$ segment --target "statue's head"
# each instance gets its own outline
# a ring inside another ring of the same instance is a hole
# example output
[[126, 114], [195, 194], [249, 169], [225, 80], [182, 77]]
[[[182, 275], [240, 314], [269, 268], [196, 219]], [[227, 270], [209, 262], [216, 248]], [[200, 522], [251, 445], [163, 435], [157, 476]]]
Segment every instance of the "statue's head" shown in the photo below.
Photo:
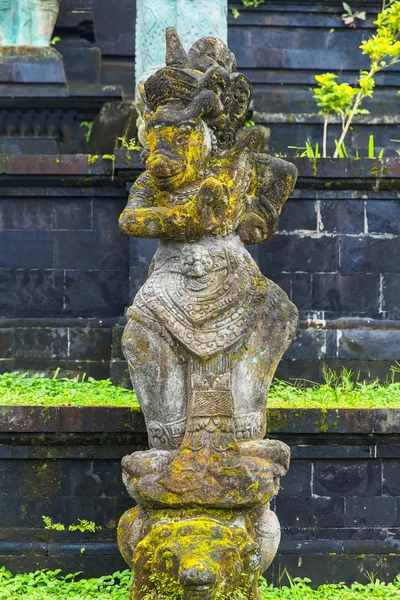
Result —
[[258, 546], [251, 538], [244, 527], [236, 524], [228, 526], [209, 518], [194, 518], [176, 522], [169, 522], [153, 527], [148, 535], [137, 545], [134, 571], [136, 592], [140, 594], [140, 585], [148, 586], [148, 581], [152, 582], [154, 597], [167, 598], [178, 598], [182, 600], [215, 600], [224, 598], [239, 599], [241, 593], [253, 590], [256, 598], [260, 571], [260, 563]]
[[167, 29], [167, 43], [166, 66], [158, 71], [147, 80], [141, 90], [144, 103], [142, 114], [145, 124], [149, 149], [145, 151], [146, 168], [152, 175], [157, 186], [161, 189], [172, 191], [199, 178], [204, 172], [211, 154], [234, 146], [236, 139], [236, 133], [246, 115], [251, 95], [251, 85], [245, 76], [235, 72], [235, 58], [223, 41], [215, 38], [204, 38], [197, 41], [187, 53], [183, 48], [176, 32], [172, 27]]

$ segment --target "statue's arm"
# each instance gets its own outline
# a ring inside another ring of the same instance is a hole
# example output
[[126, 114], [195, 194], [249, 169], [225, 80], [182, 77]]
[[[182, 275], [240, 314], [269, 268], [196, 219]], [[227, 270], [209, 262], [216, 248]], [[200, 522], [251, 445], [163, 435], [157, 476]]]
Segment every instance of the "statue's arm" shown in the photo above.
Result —
[[160, 197], [152, 188], [151, 182], [146, 173], [140, 176], [131, 189], [127, 205], [120, 217], [119, 222], [120, 230], [127, 235], [144, 238], [162, 238], [182, 240], [199, 239], [211, 226], [218, 227], [223, 216], [218, 214], [217, 208], [224, 206], [226, 192], [225, 187], [215, 179], [209, 178], [200, 187], [196, 195], [186, 203], [174, 206], [162, 205], [159, 200], [156, 205], [156, 197]]
[[281, 159], [258, 153], [256, 161], [256, 183], [254, 192], [249, 198], [246, 214], [239, 227], [238, 232], [243, 242], [251, 244], [260, 243], [273, 236], [277, 227], [280, 213], [283, 205], [293, 191], [297, 178], [297, 169], [293, 164]]

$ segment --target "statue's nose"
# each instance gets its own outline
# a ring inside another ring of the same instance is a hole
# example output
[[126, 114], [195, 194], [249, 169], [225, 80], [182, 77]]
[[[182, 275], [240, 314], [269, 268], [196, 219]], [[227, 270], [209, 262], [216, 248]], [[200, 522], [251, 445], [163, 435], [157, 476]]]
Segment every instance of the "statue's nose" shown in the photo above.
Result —
[[146, 164], [147, 168], [155, 175], [163, 177], [167, 177], [173, 175], [177, 173], [181, 170], [181, 164], [176, 160], [169, 156], [164, 153], [157, 153], [151, 154]]
[[204, 586], [213, 586], [216, 582], [216, 574], [207, 569], [197, 566], [193, 566], [187, 569], [183, 569], [180, 576], [180, 581], [183, 585]]

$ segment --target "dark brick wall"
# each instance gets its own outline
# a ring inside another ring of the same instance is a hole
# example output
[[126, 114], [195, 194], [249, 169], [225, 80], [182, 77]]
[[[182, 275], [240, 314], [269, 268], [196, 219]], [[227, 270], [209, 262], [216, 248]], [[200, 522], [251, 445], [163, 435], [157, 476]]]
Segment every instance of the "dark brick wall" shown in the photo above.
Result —
[[[356, 30], [346, 26], [341, 19], [343, 8], [341, 2], [324, 3], [309, 1], [291, 2], [286, 0], [279, 2], [266, 2], [255, 9], [246, 7], [239, 1], [230, 2], [228, 14], [229, 44], [237, 58], [238, 68], [248, 76], [254, 86], [254, 108], [258, 113], [256, 120], [272, 128], [270, 147], [279, 152], [288, 152], [288, 146], [303, 146], [306, 138], [322, 141], [322, 122], [310, 90], [315, 84], [314, 75], [328, 71], [340, 74], [342, 81], [355, 82], [360, 69], [368, 66], [367, 58], [361, 55], [359, 48], [361, 41], [373, 33], [373, 21], [381, 6], [380, 2], [367, 0], [352, 2], [352, 10], [366, 10], [367, 16], [365, 21], [358, 20]], [[87, 82], [97, 77], [105, 84], [123, 85], [126, 93], [132, 95], [134, 86], [134, 59], [135, 3], [128, 0], [121, 0], [111, 5], [108, 0], [63, 0], [55, 33], [62, 39], [56, 46], [63, 55], [69, 79]], [[395, 133], [400, 124], [398, 113], [398, 66], [378, 76], [374, 98], [365, 102], [372, 116], [356, 117], [359, 124], [348, 135], [347, 148], [359, 146], [361, 155], [365, 155], [370, 133], [374, 134], [377, 147], [383, 147], [394, 156], [398, 145], [390, 139], [399, 139], [400, 135]], [[330, 149], [340, 133], [340, 121], [333, 118], [329, 131]], [[239, 19], [233, 18], [232, 7], [240, 11]]]
[[[142, 416], [127, 409], [76, 409], [72, 408], [44, 409], [3, 407], [0, 412], [0, 563], [15, 571], [49, 567], [72, 571], [83, 570], [86, 575], [99, 575], [125, 567], [116, 546], [115, 529], [119, 518], [133, 503], [127, 494], [121, 480], [120, 459], [126, 454], [147, 447]], [[317, 410], [274, 410], [268, 412], [269, 436], [281, 439], [291, 446], [292, 462], [289, 474], [281, 480], [281, 491], [273, 504], [282, 525], [282, 540], [277, 558], [267, 575], [277, 581], [285, 566], [292, 576], [310, 577], [316, 585], [327, 581], [366, 582], [367, 572], [373, 572], [386, 582], [400, 572], [400, 429], [399, 412], [395, 410], [333, 410], [323, 413]], [[94, 534], [48, 532], [43, 529], [42, 514], [68, 526], [79, 518], [93, 520], [104, 528]]]
[[[128, 189], [141, 169], [136, 153], [129, 157], [118, 151], [114, 165], [107, 159], [89, 160], [87, 156], [7, 157], [2, 163], [0, 181], [0, 369], [55, 369], [58, 365], [72, 373], [83, 372], [99, 377], [108, 376], [111, 357], [111, 376], [116, 383], [128, 384], [129, 380], [120, 347], [124, 311], [145, 278], [156, 246], [155, 241], [129, 239], [118, 231], [117, 219], [126, 202]], [[302, 314], [299, 334], [279, 366], [278, 377], [301, 377], [316, 381], [321, 380], [324, 363], [340, 370], [343, 364], [368, 378], [385, 377], [399, 358], [400, 348], [399, 256], [400, 248], [400, 172], [398, 159], [379, 161], [313, 161], [297, 159], [300, 175], [295, 193], [284, 207], [277, 234], [262, 246], [249, 248], [265, 274], [285, 289]], [[115, 327], [111, 353], [112, 329]]]

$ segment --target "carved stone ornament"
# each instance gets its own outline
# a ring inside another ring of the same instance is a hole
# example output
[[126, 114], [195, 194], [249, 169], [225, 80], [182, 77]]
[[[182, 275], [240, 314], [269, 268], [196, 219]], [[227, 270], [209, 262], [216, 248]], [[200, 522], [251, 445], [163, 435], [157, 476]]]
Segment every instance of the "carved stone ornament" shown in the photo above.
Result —
[[17, 46], [44, 47], [49, 46], [60, 7], [61, 0], [0, 0], [0, 46]]
[[236, 71], [235, 58], [223, 41], [212, 37], [200, 39], [186, 53], [173, 27], [167, 29], [166, 66], [147, 79], [142, 89], [144, 118], [149, 146], [141, 155], [146, 169], [131, 188], [128, 204], [120, 218], [120, 230], [131, 236], [160, 239], [147, 280], [128, 309], [123, 345], [134, 388], [147, 423], [150, 449], [123, 458], [123, 481], [138, 506], [123, 515], [118, 529], [121, 552], [134, 572], [133, 600], [259, 599], [258, 577], [275, 557], [280, 537], [279, 521], [268, 506], [289, 466], [290, 453], [286, 444], [264, 438], [267, 393], [278, 363], [294, 337], [298, 321], [297, 310], [278, 286], [264, 277], [243, 244], [261, 243], [273, 235], [283, 203], [292, 192], [297, 174], [295, 166], [282, 160], [254, 151], [255, 133], [236, 138], [252, 97], [249, 79]]

